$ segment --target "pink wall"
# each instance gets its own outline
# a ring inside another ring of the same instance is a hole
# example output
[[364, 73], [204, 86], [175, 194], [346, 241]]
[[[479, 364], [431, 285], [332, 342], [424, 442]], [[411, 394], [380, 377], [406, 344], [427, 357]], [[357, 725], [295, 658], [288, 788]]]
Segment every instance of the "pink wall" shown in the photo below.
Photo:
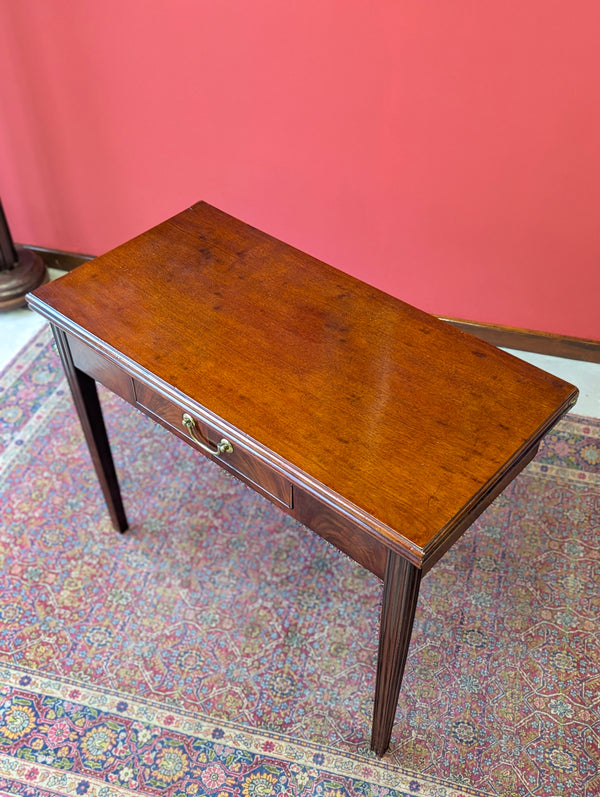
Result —
[[0, 190], [15, 240], [66, 250], [100, 253], [202, 198], [430, 312], [600, 340], [600, 73], [598, 0], [374, 0], [101, 0], [0, 0]]

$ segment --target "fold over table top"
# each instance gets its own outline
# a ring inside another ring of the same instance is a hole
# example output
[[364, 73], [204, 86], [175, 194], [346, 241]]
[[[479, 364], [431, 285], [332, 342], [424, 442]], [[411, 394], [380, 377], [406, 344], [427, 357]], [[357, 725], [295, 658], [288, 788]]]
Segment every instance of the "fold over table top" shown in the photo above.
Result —
[[332, 502], [338, 496], [396, 545], [427, 552], [443, 534], [447, 534], [533, 447], [577, 398], [576, 388], [279, 241], [204, 203], [197, 204], [140, 236], [37, 290], [29, 303], [50, 320], [124, 363], [131, 362], [206, 409], [216, 422], [222, 420], [294, 478], [305, 477]]

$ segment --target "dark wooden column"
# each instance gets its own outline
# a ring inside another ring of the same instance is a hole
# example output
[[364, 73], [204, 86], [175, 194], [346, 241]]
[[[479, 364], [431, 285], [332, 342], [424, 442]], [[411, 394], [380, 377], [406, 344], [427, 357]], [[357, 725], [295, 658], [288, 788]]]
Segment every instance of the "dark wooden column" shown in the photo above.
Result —
[[40, 257], [30, 250], [15, 247], [2, 206], [0, 201], [0, 311], [8, 311], [25, 305], [25, 296], [48, 279], [48, 273], [45, 265]]

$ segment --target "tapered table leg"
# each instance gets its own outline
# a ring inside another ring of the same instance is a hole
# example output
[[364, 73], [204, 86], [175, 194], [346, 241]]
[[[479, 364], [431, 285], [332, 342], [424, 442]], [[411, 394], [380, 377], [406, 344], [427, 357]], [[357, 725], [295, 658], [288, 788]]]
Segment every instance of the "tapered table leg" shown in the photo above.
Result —
[[375, 698], [371, 743], [371, 747], [379, 756], [383, 755], [389, 746], [400, 689], [410, 641], [421, 577], [421, 570], [394, 552], [389, 551], [384, 582], [384, 590], [381, 617]]
[[99, 400], [95, 380], [75, 366], [71, 354], [64, 331], [52, 326], [57, 346], [92, 460], [109, 512], [114, 528], [121, 532], [127, 530], [128, 524], [123, 505], [118, 481]]

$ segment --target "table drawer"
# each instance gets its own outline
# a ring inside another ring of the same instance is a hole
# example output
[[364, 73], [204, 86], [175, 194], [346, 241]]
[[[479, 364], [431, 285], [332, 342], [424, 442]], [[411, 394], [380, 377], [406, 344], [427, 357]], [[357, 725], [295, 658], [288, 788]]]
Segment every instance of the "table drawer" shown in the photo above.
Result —
[[[133, 383], [136, 406], [170, 430], [181, 436], [193, 446], [203, 451], [224, 467], [270, 499], [288, 509], [292, 507], [292, 486], [289, 480], [266, 463], [247, 450], [237, 442], [228, 442], [220, 431], [195, 417], [185, 408], [167, 398], [152, 388], [134, 379]], [[184, 424], [184, 416], [187, 416], [187, 425]]]

